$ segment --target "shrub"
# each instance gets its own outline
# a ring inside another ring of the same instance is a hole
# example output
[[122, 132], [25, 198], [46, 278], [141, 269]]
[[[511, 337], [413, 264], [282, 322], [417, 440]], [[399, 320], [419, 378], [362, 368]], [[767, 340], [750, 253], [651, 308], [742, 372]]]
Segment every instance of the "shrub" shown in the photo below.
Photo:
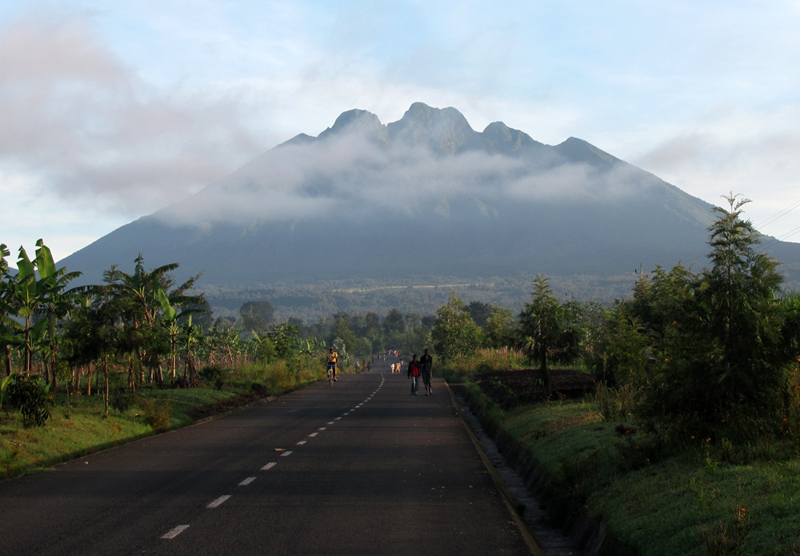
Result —
[[132, 393], [128, 393], [124, 388], [115, 387], [112, 392], [110, 397], [109, 404], [112, 408], [118, 411], [123, 412], [127, 411], [135, 402], [135, 397]]
[[9, 405], [19, 409], [22, 414], [23, 420], [24, 427], [43, 426], [50, 417], [46, 388], [39, 377], [31, 376], [25, 377], [17, 376], [12, 384], [7, 387]]
[[169, 399], [153, 399], [151, 400], [141, 397], [136, 400], [138, 405], [142, 408], [145, 422], [156, 430], [164, 430], [169, 428], [171, 424], [171, 405]]
[[595, 396], [595, 401], [601, 414], [606, 421], [622, 418], [626, 418], [634, 412], [635, 406], [634, 388], [629, 384], [614, 389], [609, 387], [604, 381], [600, 381], [597, 385]]
[[218, 390], [222, 389], [229, 374], [229, 370], [219, 365], [208, 365], [200, 371], [200, 375], [206, 383], [211, 384]]

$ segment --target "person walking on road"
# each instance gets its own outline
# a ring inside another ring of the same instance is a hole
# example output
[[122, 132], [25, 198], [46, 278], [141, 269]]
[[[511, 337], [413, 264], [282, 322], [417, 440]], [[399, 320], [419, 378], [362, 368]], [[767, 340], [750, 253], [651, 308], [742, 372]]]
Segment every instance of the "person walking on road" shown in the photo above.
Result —
[[433, 359], [426, 347], [424, 353], [420, 360], [421, 377], [426, 390], [426, 396], [432, 394], [432, 386], [431, 382], [432, 374], [432, 363]]
[[416, 357], [418, 355], [414, 354], [411, 361], [408, 366], [408, 376], [411, 380], [411, 396], [417, 396], [417, 394], [419, 383], [418, 384], [420, 373], [420, 364]]

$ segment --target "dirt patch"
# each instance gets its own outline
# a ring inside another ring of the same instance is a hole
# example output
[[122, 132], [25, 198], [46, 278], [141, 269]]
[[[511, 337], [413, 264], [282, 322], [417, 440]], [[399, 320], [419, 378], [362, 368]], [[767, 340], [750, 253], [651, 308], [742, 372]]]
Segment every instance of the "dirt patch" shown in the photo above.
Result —
[[543, 375], [538, 369], [524, 369], [509, 371], [497, 371], [480, 374], [476, 377], [476, 381], [484, 393], [504, 409], [509, 409], [516, 406], [535, 403], [551, 399], [558, 399], [577, 398], [595, 390], [596, 382], [593, 376], [571, 369], [550, 369], [551, 385], [549, 391], [546, 387]]
[[193, 420], [196, 420], [226, 412], [231, 409], [245, 405], [264, 397], [264, 395], [260, 392], [255, 391], [250, 393], [242, 394], [211, 404], [197, 408], [190, 412], [189, 415]]

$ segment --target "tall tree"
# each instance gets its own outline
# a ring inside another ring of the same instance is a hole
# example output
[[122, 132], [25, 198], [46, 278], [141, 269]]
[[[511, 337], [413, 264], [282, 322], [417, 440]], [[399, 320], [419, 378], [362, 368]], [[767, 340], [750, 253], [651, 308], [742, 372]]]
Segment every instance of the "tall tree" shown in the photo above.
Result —
[[548, 353], [560, 340], [564, 332], [562, 328], [563, 312], [561, 305], [552, 292], [547, 278], [540, 274], [534, 279], [534, 289], [532, 302], [526, 304], [519, 316], [520, 324], [520, 331], [523, 337], [523, 343], [533, 358], [537, 359], [540, 364], [540, 370], [544, 373], [546, 382], [549, 378], [548, 364]]
[[435, 321], [431, 333], [432, 342], [435, 353], [444, 361], [451, 361], [459, 356], [467, 356], [474, 353], [480, 345], [481, 339], [481, 330], [474, 322], [468, 312], [462, 300], [451, 291], [447, 303], [437, 310]]
[[671, 423], [690, 423], [699, 432], [710, 435], [719, 428], [735, 423], [744, 426], [769, 413], [774, 406], [775, 396], [782, 384], [785, 370], [797, 355], [787, 350], [785, 306], [778, 299], [782, 277], [777, 271], [777, 261], [757, 249], [760, 239], [750, 221], [741, 219], [742, 207], [750, 201], [732, 194], [725, 197], [728, 208], [713, 208], [716, 218], [709, 228], [710, 267], [703, 270], [692, 282], [686, 293], [681, 286], [672, 303], [676, 311], [663, 337], [668, 340], [658, 376], [650, 388], [642, 406], [642, 415]]
[[708, 311], [708, 335], [719, 350], [720, 357], [714, 371], [719, 384], [725, 392], [725, 406], [732, 407], [739, 403], [756, 404], [774, 391], [780, 380], [779, 352], [778, 348], [780, 327], [777, 297], [783, 278], [777, 271], [778, 262], [755, 247], [760, 243], [758, 234], [750, 221], [741, 219], [742, 207], [751, 201], [732, 194], [724, 197], [729, 205], [728, 209], [714, 207], [717, 218], [709, 228], [711, 252], [709, 256], [712, 267], [703, 272], [699, 296]]

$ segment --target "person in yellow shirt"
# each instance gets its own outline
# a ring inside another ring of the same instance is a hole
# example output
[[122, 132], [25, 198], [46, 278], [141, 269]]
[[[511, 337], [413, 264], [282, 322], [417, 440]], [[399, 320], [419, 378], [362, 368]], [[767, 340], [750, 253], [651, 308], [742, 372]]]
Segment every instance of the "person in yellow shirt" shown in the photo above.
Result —
[[331, 345], [329, 354], [327, 356], [326, 362], [328, 375], [333, 374], [333, 380], [337, 382], [336, 374], [338, 358], [338, 353], [335, 351], [333, 346]]

